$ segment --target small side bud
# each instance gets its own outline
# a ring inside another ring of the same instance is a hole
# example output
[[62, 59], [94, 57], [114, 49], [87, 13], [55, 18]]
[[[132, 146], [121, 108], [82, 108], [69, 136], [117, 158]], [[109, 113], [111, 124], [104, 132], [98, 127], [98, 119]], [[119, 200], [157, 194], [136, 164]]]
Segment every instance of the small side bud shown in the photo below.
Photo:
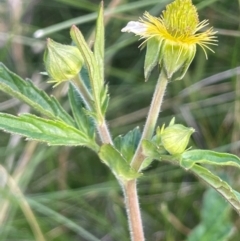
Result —
[[194, 129], [192, 128], [188, 128], [180, 124], [175, 124], [167, 127], [165, 129], [161, 129], [161, 141], [164, 148], [172, 155], [182, 154], [186, 149], [189, 142], [191, 136], [194, 131]]
[[63, 82], [71, 79], [75, 77], [80, 71], [83, 65], [84, 60], [83, 59], [81, 54], [77, 47], [68, 45], [64, 45], [56, 42], [48, 38], [47, 41], [47, 47], [44, 53], [44, 61], [46, 69], [47, 72], [51, 79], [49, 82], [52, 83], [56, 83], [55, 86]]

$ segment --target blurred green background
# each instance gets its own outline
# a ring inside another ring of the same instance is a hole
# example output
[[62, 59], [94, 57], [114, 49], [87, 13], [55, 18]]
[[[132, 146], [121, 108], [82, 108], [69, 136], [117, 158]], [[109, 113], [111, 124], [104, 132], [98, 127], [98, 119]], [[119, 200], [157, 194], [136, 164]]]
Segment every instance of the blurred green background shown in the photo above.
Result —
[[[51, 147], [33, 142], [28, 142], [22, 138], [0, 132], [0, 163], [12, 177], [15, 183], [10, 189], [4, 187], [6, 177], [0, 168], [0, 241], [25, 241], [40, 240], [32, 230], [28, 217], [31, 209], [47, 241], [86, 240], [119, 241], [129, 240], [128, 228], [121, 189], [114, 177], [94, 153], [84, 148]], [[176, 122], [193, 127], [196, 131], [191, 142], [191, 147], [229, 152], [240, 155], [240, 38], [240, 1], [216, 0], [192, 0], [199, 10], [199, 20], [208, 19], [218, 32], [218, 46], [213, 47], [215, 53], [208, 51], [208, 61], [200, 48], [187, 74], [183, 80], [169, 83], [158, 125], [169, 122], [174, 115]], [[68, 84], [64, 83], [53, 89], [51, 85], [46, 83], [47, 78], [39, 73], [45, 71], [42, 58], [45, 45], [45, 39], [49, 37], [61, 43], [70, 44], [69, 28], [73, 23], [78, 26], [90, 44], [94, 41], [94, 26], [99, 0], [0, 0], [0, 60], [11, 70], [24, 78], [29, 78], [40, 88], [57, 97], [64, 107], [69, 110], [67, 95]], [[143, 65], [145, 50], [140, 51], [138, 47], [141, 42], [132, 34], [121, 33], [121, 29], [131, 20], [137, 20], [146, 10], [158, 17], [169, 0], [105, 0], [105, 9], [111, 9], [112, 13], [106, 16], [106, 65], [105, 74], [111, 98], [107, 117], [113, 136], [125, 133], [137, 126], [143, 126], [159, 71], [156, 67], [147, 83], [143, 81]], [[148, 241], [176, 241], [187, 240], [187, 236], [201, 221], [201, 212], [206, 185], [191, 174], [177, 167], [164, 163], [154, 162], [139, 181], [138, 189], [145, 232]], [[28, 106], [0, 92], [0, 111], [15, 114], [32, 111]], [[227, 205], [226, 223], [231, 226], [231, 235], [224, 240], [240, 241], [240, 220], [236, 213]], [[222, 171], [236, 190], [240, 191], [240, 178], [239, 171], [232, 168], [213, 169], [221, 175]], [[194, 240], [210, 241], [219, 241], [208, 236]], [[209, 213], [210, 217], [216, 207], [214, 201]], [[22, 205], [22, 198], [30, 205]], [[218, 229], [225, 228], [223, 223]], [[217, 193], [217, 200], [221, 198]], [[23, 196], [18, 193], [20, 189]]]

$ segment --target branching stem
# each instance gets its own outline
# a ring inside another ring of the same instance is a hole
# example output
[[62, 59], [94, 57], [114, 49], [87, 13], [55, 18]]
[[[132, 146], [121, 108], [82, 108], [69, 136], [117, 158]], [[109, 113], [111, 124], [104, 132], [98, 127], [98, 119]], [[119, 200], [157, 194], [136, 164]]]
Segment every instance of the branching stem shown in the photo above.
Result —
[[[94, 104], [93, 98], [91, 94], [84, 83], [80, 76], [78, 75], [72, 80], [73, 84], [77, 87], [80, 93], [85, 105], [88, 110], [93, 110], [93, 102]], [[113, 144], [111, 136], [109, 131], [107, 125], [106, 121], [104, 117], [102, 117], [101, 120], [97, 120], [96, 122], [96, 126], [102, 143], [107, 144], [107, 143], [112, 144]]]
[[[155, 90], [151, 104], [146, 122], [141, 139], [135, 154], [131, 163], [132, 168], [138, 171], [139, 170], [144, 159], [144, 155], [142, 153], [142, 149], [141, 145], [143, 140], [152, 138], [156, 125], [159, 114], [161, 107], [165, 91], [167, 86], [168, 80], [163, 70], [159, 77]], [[137, 189], [137, 184], [136, 180], [127, 181], [123, 186], [125, 198], [125, 204], [127, 211], [129, 223], [131, 234], [131, 241], [144, 241], [144, 235], [139, 204], [138, 200]]]
[[159, 114], [163, 100], [168, 81], [168, 79], [165, 74], [163, 70], [159, 76], [158, 80], [153, 97], [145, 125], [142, 136], [135, 154], [132, 160], [131, 164], [132, 168], [133, 168], [138, 171], [139, 170], [144, 159], [144, 155], [142, 153], [142, 141], [145, 139], [151, 139], [153, 135], [156, 125]]

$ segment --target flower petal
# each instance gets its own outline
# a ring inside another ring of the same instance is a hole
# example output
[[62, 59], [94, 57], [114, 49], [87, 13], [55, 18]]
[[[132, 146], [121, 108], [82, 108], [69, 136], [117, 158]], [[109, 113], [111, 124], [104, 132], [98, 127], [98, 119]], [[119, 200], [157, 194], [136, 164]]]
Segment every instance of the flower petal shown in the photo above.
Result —
[[147, 29], [146, 25], [140, 22], [136, 21], [132, 21], [128, 22], [127, 26], [122, 29], [121, 32], [131, 32], [136, 34], [139, 35], [143, 34], [146, 30]]

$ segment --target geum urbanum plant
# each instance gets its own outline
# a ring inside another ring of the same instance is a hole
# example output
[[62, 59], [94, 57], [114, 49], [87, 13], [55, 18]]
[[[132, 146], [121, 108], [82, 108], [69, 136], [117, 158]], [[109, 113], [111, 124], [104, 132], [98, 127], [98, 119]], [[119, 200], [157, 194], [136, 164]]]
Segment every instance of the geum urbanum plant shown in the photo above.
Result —
[[[179, 80], [183, 78], [196, 53], [197, 44], [201, 47], [207, 57], [206, 48], [212, 51], [209, 45], [216, 45], [215, 33], [212, 28], [205, 30], [208, 24], [207, 20], [199, 22], [197, 11], [190, 0], [176, 0], [167, 6], [160, 17], [154, 17], [147, 13], [137, 21], [131, 21], [121, 31], [126, 32], [132, 32], [144, 39], [141, 45], [147, 48], [144, 66], [144, 74], [147, 81], [154, 66], [160, 66], [160, 73], [153, 96], [146, 122], [142, 134], [138, 128], [133, 129], [123, 136], [118, 136], [113, 141], [105, 119], [105, 116], [109, 101], [108, 89], [104, 79], [104, 40], [103, 3], [101, 3], [97, 19], [95, 40], [93, 50], [89, 48], [81, 32], [76, 26], [72, 26], [70, 33], [75, 46], [63, 45], [47, 38], [47, 46], [44, 56], [45, 67], [51, 81], [57, 86], [64, 81], [69, 81], [68, 96], [73, 116], [69, 115], [54, 97], [48, 95], [43, 91], [34, 86], [30, 80], [24, 80], [9, 70], [1, 63], [0, 68], [0, 86], [1, 90], [23, 101], [39, 112], [43, 117], [30, 114], [23, 114], [16, 116], [0, 112], [0, 127], [3, 131], [24, 136], [29, 140], [35, 140], [46, 143], [51, 146], [61, 145], [70, 146], [84, 146], [92, 149], [109, 168], [115, 176], [123, 190], [132, 241], [144, 241], [144, 234], [142, 224], [137, 192], [137, 179], [144, 175], [143, 171], [150, 165], [153, 160], [166, 161], [179, 166], [193, 173], [222, 195], [240, 215], [240, 194], [218, 176], [214, 174], [207, 168], [211, 165], [240, 167], [240, 159], [235, 155], [207, 150], [191, 150], [187, 148], [190, 137], [195, 130], [175, 123], [174, 117], [168, 126], [156, 127], [156, 124], [167, 85], [170, 80]], [[81, 77], [81, 68], [86, 68], [88, 73], [88, 79]]]

